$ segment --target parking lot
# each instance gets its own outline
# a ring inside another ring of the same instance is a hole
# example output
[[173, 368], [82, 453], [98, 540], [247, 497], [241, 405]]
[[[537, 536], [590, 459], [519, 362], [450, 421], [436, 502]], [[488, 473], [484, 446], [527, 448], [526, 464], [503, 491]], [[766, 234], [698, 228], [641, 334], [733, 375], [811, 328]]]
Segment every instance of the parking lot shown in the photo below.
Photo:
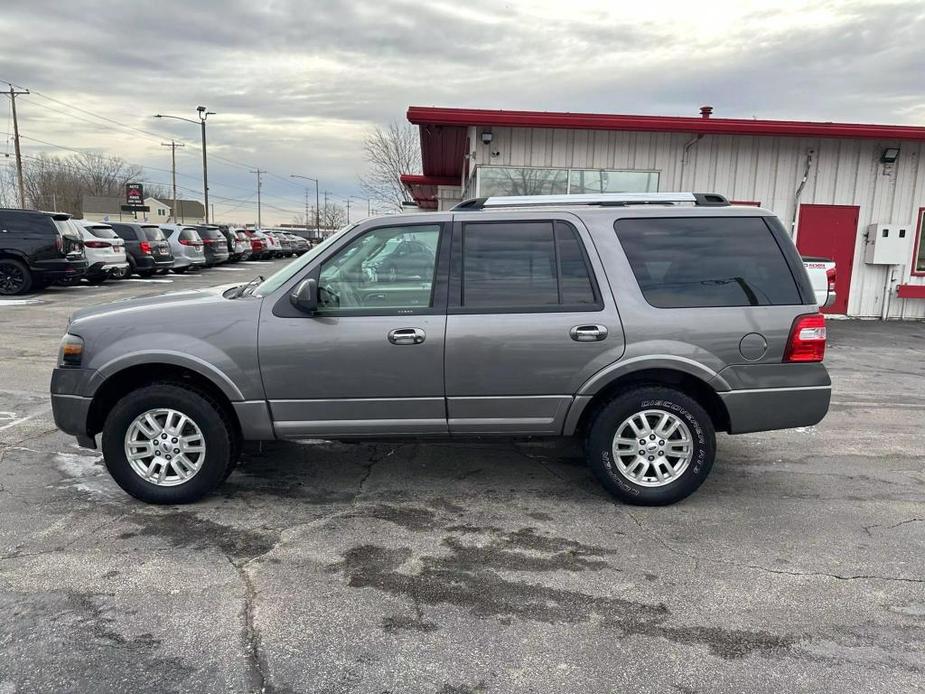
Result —
[[736, 437], [721, 435], [714, 473], [697, 493], [675, 507], [641, 508], [615, 504], [592, 478], [574, 443], [529, 441], [337, 443], [322, 441], [268, 444], [251, 450], [216, 496], [186, 507], [149, 507], [128, 497], [108, 478], [98, 453], [80, 448], [54, 428], [46, 389], [69, 312], [93, 303], [248, 279], [271, 272], [285, 261], [224, 266], [198, 274], [49, 289], [41, 294], [0, 302], [0, 694], [42, 691], [119, 692], [442, 692], [912, 692], [925, 687], [925, 392], [925, 324], [920, 322], [830, 321], [828, 363], [834, 384], [831, 414], [817, 427]]

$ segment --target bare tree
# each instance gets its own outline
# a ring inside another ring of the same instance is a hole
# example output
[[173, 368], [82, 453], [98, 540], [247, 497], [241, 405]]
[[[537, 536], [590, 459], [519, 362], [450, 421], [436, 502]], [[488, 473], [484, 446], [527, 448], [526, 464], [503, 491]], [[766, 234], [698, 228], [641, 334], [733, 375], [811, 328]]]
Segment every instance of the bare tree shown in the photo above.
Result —
[[404, 173], [420, 173], [422, 164], [418, 132], [417, 128], [409, 124], [403, 124], [393, 121], [384, 129], [377, 127], [369, 133], [364, 143], [364, 152], [367, 163], [367, 173], [360, 177], [361, 186], [368, 196], [391, 210], [400, 209], [403, 202], [412, 200], [408, 191], [400, 181], [400, 175]]
[[84, 152], [66, 157], [60, 157], [42, 153], [29, 159], [24, 165], [24, 185], [28, 204], [33, 208], [54, 209], [78, 216], [82, 215], [83, 196], [122, 197], [126, 183], [141, 180], [144, 172], [141, 167], [129, 164], [122, 159], [93, 152]]
[[339, 229], [347, 224], [346, 209], [342, 206], [338, 205], [334, 203], [330, 203], [321, 207], [319, 216], [321, 229]]

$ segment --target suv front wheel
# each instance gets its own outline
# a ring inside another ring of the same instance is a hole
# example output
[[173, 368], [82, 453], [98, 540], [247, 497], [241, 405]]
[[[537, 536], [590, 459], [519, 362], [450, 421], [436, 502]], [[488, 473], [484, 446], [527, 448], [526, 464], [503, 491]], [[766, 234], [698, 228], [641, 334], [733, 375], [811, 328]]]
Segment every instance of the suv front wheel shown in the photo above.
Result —
[[652, 386], [638, 388], [615, 397], [597, 413], [593, 420], [586, 441], [586, 449], [589, 465], [602, 484], [617, 498], [629, 504], [654, 506], [675, 503], [693, 493], [705, 480], [713, 464], [716, 449], [714, 428], [710, 417], [700, 404], [684, 393], [667, 387]]
[[127, 394], [117, 402], [106, 419], [102, 439], [102, 450], [108, 471], [123, 490], [142, 501], [157, 504], [177, 504], [193, 502], [209, 493], [222, 483], [236, 462], [237, 434], [224, 409], [207, 394], [178, 384], [165, 383], [147, 386]]

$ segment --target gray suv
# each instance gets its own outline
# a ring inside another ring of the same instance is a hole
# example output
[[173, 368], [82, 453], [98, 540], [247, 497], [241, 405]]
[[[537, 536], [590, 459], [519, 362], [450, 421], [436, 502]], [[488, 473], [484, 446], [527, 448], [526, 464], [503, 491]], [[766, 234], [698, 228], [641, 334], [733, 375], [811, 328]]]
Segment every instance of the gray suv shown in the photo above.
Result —
[[80, 310], [68, 326], [50, 388], [56, 424], [85, 446], [94, 447], [99, 433], [107, 469], [126, 492], [152, 503], [188, 503], [210, 492], [230, 474], [244, 440], [328, 438], [511, 436], [580, 437], [591, 469], [611, 494], [628, 503], [655, 505], [677, 502], [696, 490], [710, 472], [716, 450], [715, 431], [735, 434], [816, 424], [827, 414], [831, 382], [824, 366], [825, 324], [798, 253], [781, 222], [768, 210], [733, 206], [716, 194], [657, 193], [491, 198], [466, 201], [451, 211], [369, 219], [345, 228], [268, 278], [236, 286], [174, 293]]

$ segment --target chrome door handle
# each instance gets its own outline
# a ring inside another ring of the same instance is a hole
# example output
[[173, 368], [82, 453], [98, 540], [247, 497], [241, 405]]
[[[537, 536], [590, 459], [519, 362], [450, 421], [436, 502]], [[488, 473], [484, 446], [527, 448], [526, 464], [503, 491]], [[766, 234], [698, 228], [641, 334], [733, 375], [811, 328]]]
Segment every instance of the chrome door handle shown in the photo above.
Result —
[[608, 333], [606, 326], [592, 324], [590, 325], [581, 325], [571, 328], [569, 333], [571, 338], [576, 341], [581, 342], [601, 341], [607, 337]]
[[426, 333], [421, 329], [415, 328], [392, 329], [388, 334], [388, 339], [392, 344], [399, 345], [406, 345], [419, 344], [425, 341]]

